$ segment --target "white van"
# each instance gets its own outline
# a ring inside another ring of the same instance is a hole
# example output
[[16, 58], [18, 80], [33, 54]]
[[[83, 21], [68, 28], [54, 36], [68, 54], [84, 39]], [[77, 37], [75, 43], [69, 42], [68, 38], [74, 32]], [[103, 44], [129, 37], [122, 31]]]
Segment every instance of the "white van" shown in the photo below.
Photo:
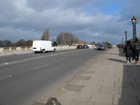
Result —
[[55, 51], [56, 49], [54, 45], [53, 45], [51, 41], [37, 40], [35, 41], [33, 41], [33, 46], [32, 44], [33, 51], [34, 53], [41, 52], [46, 53], [44, 52], [51, 51]]

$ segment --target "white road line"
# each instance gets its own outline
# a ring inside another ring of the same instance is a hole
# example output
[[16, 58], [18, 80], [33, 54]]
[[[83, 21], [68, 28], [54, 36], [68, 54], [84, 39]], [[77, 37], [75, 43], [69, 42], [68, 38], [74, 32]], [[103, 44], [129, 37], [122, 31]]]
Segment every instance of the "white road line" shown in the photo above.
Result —
[[13, 77], [12, 76], [11, 74], [10, 76], [3, 78], [0, 79], [0, 81], [5, 79]]
[[[81, 51], [82, 50], [78, 50], [74, 51], [70, 51], [62, 53], [55, 54], [51, 55], [43, 56], [32, 58], [20, 60], [11, 62], [8, 63], [7, 61], [5, 64], [0, 64], [0, 66], [10, 65], [23, 62], [37, 59], [49, 57], [53, 56], [60, 55], [68, 53]], [[83, 50], [84, 50], [84, 49], [83, 48]]]

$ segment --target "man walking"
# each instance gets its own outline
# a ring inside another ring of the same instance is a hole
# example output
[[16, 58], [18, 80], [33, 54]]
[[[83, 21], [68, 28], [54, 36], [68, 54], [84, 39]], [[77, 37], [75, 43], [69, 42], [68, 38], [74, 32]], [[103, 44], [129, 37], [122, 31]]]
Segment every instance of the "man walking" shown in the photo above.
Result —
[[137, 65], [139, 60], [140, 47], [140, 41], [139, 43], [138, 38], [135, 38], [135, 41], [132, 47], [134, 50], [135, 62]]

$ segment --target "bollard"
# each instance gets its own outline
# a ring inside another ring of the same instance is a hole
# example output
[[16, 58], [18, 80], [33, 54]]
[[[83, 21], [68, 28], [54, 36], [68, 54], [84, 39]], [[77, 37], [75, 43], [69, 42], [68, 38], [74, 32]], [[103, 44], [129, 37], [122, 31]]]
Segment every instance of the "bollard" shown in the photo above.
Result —
[[9, 51], [12, 51], [12, 48], [10, 46]]
[[4, 49], [5, 48], [0, 48], [0, 53], [3, 53]]
[[25, 50], [27, 50], [27, 47], [25, 47]]
[[21, 47], [17, 47], [16, 50], [16, 51], [21, 52]]

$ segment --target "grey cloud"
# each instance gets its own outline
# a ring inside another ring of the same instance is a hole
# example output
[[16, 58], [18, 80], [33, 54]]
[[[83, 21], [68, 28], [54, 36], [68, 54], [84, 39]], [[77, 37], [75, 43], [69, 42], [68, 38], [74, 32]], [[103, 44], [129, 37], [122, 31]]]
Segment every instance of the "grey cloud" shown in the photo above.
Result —
[[19, 40], [19, 39], [23, 39], [27, 40], [31, 39], [32, 40], [34, 36], [34, 40], [35, 38], [37, 41], [38, 37], [38, 35], [41, 33], [35, 32], [32, 30], [28, 30], [16, 29], [12, 27], [3, 27], [5, 28], [0, 28], [0, 33], [1, 39], [0, 40], [12, 40], [10, 41], [15, 42]]
[[[36, 0], [12, 0], [14, 1], [7, 0], [3, 0], [5, 1], [0, 1], [0, 9], [1, 13], [0, 18], [0, 33], [1, 39], [9, 38], [14, 41], [22, 38], [34, 40], [36, 39], [40, 39], [40, 37], [43, 33], [43, 31], [47, 28], [49, 29], [50, 35], [51, 38], [55, 38], [60, 32], [70, 32], [80, 39], [81, 40], [86, 41], [89, 43], [92, 41], [108, 41], [117, 40], [121, 39], [124, 35], [124, 31], [128, 29], [128, 37], [131, 38], [132, 28], [131, 21], [132, 15], [131, 17], [131, 12], [136, 12], [136, 16], [139, 21], [139, 11], [136, 11], [138, 10], [131, 8], [136, 6], [139, 10], [138, 4], [133, 4], [126, 2], [129, 4], [121, 11], [117, 11], [117, 15], [108, 15], [101, 13], [97, 12], [98, 8], [92, 8], [92, 11], [88, 12], [82, 11], [92, 4], [94, 4], [99, 1], [99, 0], [92, 1], [90, 0]], [[104, 0], [100, 0], [100, 1], [101, 2], [105, 2]], [[137, 31], [138, 34], [140, 31], [138, 30]], [[6, 31], [6, 30], [10, 30], [11, 31]]]
[[55, 8], [57, 5], [59, 1], [60, 0], [27, 0], [27, 6], [36, 10], [41, 11], [42, 11], [47, 8]]
[[[134, 13], [135, 15], [138, 19], [139, 21], [140, 19], [140, 11], [139, 13], [140, 8], [139, 3], [140, 5], [140, 0], [126, 0], [126, 5], [121, 12], [121, 16], [122, 15], [120, 19], [120, 21], [123, 20], [123, 21], [126, 20], [131, 20], [131, 19], [133, 16]], [[138, 22], [138, 24], [139, 24], [139, 23]]]

